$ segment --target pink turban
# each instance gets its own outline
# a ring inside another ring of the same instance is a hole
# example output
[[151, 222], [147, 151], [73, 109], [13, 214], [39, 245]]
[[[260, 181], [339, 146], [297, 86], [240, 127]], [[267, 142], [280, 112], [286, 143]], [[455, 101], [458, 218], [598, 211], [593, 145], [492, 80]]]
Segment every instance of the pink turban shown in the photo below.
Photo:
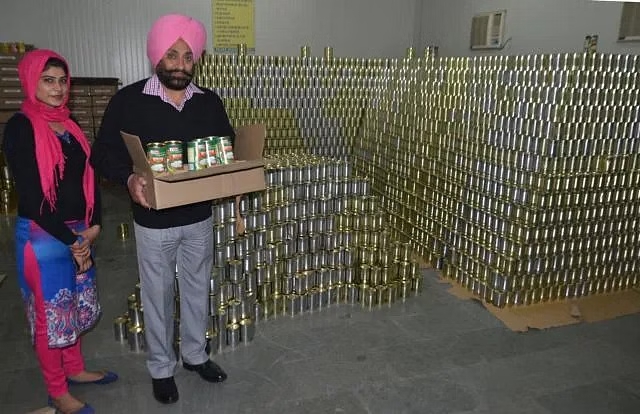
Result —
[[147, 55], [154, 68], [155, 68], [169, 48], [180, 38], [185, 41], [192, 51], [195, 61], [200, 58], [206, 42], [206, 30], [203, 24], [199, 21], [191, 17], [179, 14], [169, 14], [161, 17], [155, 21], [150, 30], [147, 37]]

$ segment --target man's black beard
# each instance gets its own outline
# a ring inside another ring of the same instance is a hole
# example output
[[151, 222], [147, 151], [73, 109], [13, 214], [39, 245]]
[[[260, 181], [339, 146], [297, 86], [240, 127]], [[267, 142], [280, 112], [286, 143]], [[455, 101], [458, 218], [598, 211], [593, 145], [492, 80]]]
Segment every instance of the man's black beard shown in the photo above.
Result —
[[[160, 67], [156, 68], [156, 73], [161, 84], [167, 88], [173, 90], [184, 90], [188, 86], [191, 81], [193, 76], [192, 73], [182, 70], [166, 70]], [[176, 73], [181, 73], [186, 77], [180, 78], [176, 78], [171, 76]]]

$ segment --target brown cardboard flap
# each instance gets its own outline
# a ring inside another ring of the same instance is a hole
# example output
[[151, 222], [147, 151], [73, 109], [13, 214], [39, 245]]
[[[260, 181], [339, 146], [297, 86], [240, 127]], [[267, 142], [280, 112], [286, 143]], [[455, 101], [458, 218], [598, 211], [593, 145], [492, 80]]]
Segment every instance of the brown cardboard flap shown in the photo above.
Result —
[[255, 160], [263, 158], [264, 143], [266, 135], [266, 128], [264, 124], [255, 124], [253, 125], [241, 126], [236, 129], [236, 136], [233, 149], [235, 158], [239, 160]]
[[122, 136], [133, 162], [134, 173], [144, 176], [151, 176], [153, 179], [153, 173], [147, 159], [146, 154], [143, 148], [140, 140], [138, 136], [129, 134], [125, 132], [121, 131]]
[[[121, 131], [122, 137], [130, 155], [133, 163], [133, 171], [134, 173], [144, 177], [147, 181], [147, 183], [152, 183], [154, 179], [153, 173], [147, 159], [146, 154], [141, 144], [139, 137]], [[156, 199], [155, 194], [155, 185], [145, 185], [145, 197], [150, 203]]]

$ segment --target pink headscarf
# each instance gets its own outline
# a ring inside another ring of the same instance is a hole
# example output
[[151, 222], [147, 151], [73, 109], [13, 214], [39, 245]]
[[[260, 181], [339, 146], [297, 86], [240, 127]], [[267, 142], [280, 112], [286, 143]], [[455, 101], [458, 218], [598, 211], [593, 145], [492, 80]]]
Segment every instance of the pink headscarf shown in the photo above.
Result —
[[[18, 66], [18, 73], [25, 96], [25, 100], [20, 109], [31, 122], [34, 131], [35, 153], [44, 199], [49, 205], [52, 212], [55, 208], [58, 180], [63, 179], [65, 160], [60, 141], [49, 125], [50, 122], [60, 122], [70, 134], [72, 134], [81, 146], [87, 157], [83, 178], [83, 188], [86, 206], [85, 221], [88, 227], [93, 213], [94, 203], [94, 172], [89, 163], [90, 146], [86, 137], [78, 125], [70, 119], [70, 112], [66, 105], [68, 98], [68, 91], [61, 106], [54, 108], [38, 100], [36, 96], [39, 80], [49, 58], [57, 58], [63, 61], [68, 66], [64, 58], [51, 50], [39, 49], [27, 53], [20, 62]], [[67, 87], [70, 87], [70, 73], [67, 77]]]
[[179, 14], [169, 14], [161, 17], [155, 21], [150, 30], [147, 37], [147, 54], [150, 61], [154, 68], [155, 68], [169, 48], [180, 38], [185, 41], [192, 51], [195, 61], [200, 58], [205, 46], [206, 40], [206, 30], [203, 24], [199, 21], [191, 17]]

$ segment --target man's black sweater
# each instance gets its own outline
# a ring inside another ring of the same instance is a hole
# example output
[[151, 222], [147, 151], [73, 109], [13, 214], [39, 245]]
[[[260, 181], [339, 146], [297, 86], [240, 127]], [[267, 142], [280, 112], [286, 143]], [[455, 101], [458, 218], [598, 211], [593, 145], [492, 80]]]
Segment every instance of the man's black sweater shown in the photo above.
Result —
[[[158, 97], [142, 93], [146, 79], [123, 88], [111, 99], [105, 112], [98, 135], [92, 147], [91, 162], [97, 172], [106, 178], [126, 185], [127, 179], [133, 171], [132, 162], [120, 133], [122, 131], [139, 136], [143, 147], [148, 143], [175, 140], [186, 142], [198, 138], [209, 136], [229, 136], [233, 140], [235, 135], [220, 97], [211, 90], [200, 88], [205, 94], [195, 93], [185, 104], [181, 112]], [[132, 203], [133, 216], [136, 223], [149, 228], [167, 228], [186, 225], [201, 221], [211, 216], [211, 202], [202, 202], [183, 206], [159, 210], [148, 210], [136, 203]]]

